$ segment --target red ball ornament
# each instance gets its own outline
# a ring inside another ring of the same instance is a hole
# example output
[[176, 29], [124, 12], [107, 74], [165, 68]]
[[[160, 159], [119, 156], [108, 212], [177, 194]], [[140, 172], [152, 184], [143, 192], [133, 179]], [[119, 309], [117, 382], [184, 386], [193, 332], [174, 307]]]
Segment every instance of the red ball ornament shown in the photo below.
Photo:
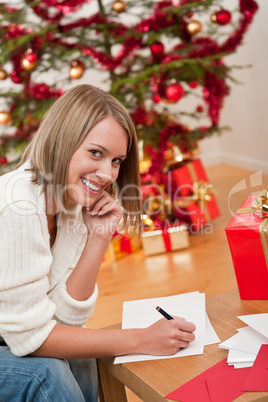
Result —
[[157, 58], [161, 58], [163, 56], [164, 52], [164, 45], [159, 41], [155, 41], [150, 47], [151, 52], [154, 57]]
[[31, 53], [26, 54], [25, 59], [30, 63], [35, 63], [37, 60], [37, 55], [35, 53], [31, 52]]
[[184, 91], [183, 87], [179, 84], [177, 83], [173, 83], [175, 84], [171, 84], [166, 88], [165, 95], [168, 100], [174, 101], [176, 102], [181, 99], [184, 95]]
[[13, 70], [11, 74], [11, 79], [14, 83], [18, 84], [22, 83], [23, 80], [22, 79], [17, 72], [18, 71]]
[[0, 157], [0, 165], [2, 165], [2, 166], [7, 164], [8, 162], [6, 157]]
[[195, 81], [192, 81], [188, 83], [189, 87], [193, 89], [199, 86], [199, 83]]
[[231, 12], [225, 9], [221, 9], [216, 15], [217, 23], [221, 25], [225, 25], [230, 23], [232, 18], [232, 16]]
[[199, 105], [200, 106], [197, 106], [196, 110], [198, 113], [202, 113], [204, 110], [203, 106]]

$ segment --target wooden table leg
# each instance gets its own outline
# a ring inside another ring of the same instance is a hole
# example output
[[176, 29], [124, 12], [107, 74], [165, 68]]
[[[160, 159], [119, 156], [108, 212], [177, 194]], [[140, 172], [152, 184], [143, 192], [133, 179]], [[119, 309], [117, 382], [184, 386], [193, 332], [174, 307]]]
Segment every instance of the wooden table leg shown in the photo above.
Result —
[[127, 398], [126, 394], [125, 387], [121, 382], [107, 371], [105, 367], [103, 367], [99, 362], [98, 364], [101, 390], [100, 393], [100, 401], [103, 402], [127, 402]]

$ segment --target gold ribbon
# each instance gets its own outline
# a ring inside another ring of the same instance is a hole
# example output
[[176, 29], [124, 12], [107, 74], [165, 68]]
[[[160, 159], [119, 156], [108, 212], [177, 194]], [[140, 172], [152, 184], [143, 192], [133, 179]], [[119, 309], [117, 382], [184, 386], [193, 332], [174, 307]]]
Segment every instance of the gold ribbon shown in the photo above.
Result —
[[174, 145], [172, 149], [170, 149], [172, 155], [171, 157], [166, 159], [162, 171], [163, 173], [167, 173], [171, 168], [174, 168], [181, 164], [187, 160], [193, 158], [191, 157], [195, 156], [201, 152], [199, 147], [197, 144], [197, 147], [191, 151], [187, 152], [182, 152], [178, 146]]
[[255, 199], [254, 203], [251, 207], [241, 208], [238, 209], [237, 214], [244, 213], [253, 213], [257, 215], [262, 218], [263, 217], [263, 212], [268, 212], [268, 190], [264, 189], [263, 189], [261, 194], [258, 195]]
[[207, 221], [211, 220], [210, 219], [206, 210], [206, 202], [207, 202], [211, 201], [212, 197], [212, 196], [215, 192], [212, 184], [202, 181], [197, 181], [193, 183], [193, 191], [192, 195], [188, 197], [184, 197], [175, 201], [175, 206], [181, 208], [185, 208], [188, 206], [193, 203], [198, 203], [201, 209], [205, 216]]

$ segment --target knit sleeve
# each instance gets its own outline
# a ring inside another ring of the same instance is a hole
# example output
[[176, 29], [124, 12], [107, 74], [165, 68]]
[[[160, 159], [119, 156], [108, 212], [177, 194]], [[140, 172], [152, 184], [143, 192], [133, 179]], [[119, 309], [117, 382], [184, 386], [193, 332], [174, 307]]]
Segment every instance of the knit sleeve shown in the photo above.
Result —
[[73, 269], [74, 268], [70, 268], [67, 273], [62, 279], [58, 285], [53, 289], [49, 295], [50, 299], [55, 303], [57, 307], [55, 315], [58, 323], [75, 326], [82, 326], [88, 321], [92, 314], [98, 295], [98, 289], [96, 284], [93, 294], [85, 301], [79, 301], [72, 298], [68, 293], [66, 284], [67, 280]]
[[54, 317], [56, 306], [54, 302], [50, 300], [47, 294], [49, 287], [48, 279], [52, 258], [45, 236], [43, 217], [27, 202], [21, 202], [12, 207], [8, 207], [0, 213], [0, 313], [0, 332], [14, 355], [21, 356], [29, 354], [39, 348], [46, 339], [56, 324]]

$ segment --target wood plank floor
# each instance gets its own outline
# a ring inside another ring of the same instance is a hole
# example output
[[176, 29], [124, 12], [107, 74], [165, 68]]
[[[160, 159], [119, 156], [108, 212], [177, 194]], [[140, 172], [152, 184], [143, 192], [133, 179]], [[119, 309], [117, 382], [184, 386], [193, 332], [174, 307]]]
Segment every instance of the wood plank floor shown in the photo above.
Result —
[[[98, 278], [99, 296], [92, 318], [86, 325], [90, 328], [100, 328], [120, 322], [122, 318], [122, 305], [123, 301], [166, 296], [193, 291], [205, 292], [207, 297], [222, 292], [237, 288], [237, 284], [227, 241], [224, 229], [230, 220], [233, 214], [241, 205], [248, 195], [259, 193], [262, 188], [268, 188], [268, 175], [264, 175], [260, 172], [254, 172], [222, 164], [206, 168], [209, 179], [217, 192], [217, 200], [221, 214], [203, 233], [190, 235], [190, 247], [186, 250], [161, 254], [156, 256], [146, 257], [142, 249], [124, 258], [112, 263], [103, 262]], [[129, 401], [134, 402], [140, 400], [129, 393]]]

